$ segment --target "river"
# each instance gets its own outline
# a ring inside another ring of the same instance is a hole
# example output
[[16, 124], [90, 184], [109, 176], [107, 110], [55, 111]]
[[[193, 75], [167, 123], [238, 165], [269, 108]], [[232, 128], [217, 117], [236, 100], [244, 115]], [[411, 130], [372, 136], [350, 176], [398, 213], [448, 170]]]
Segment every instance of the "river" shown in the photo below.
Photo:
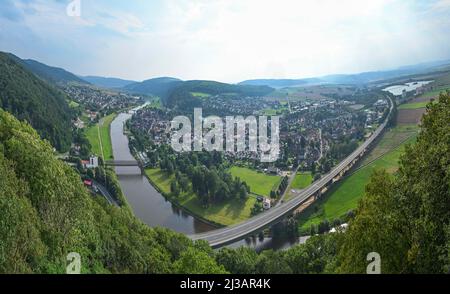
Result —
[[[141, 175], [138, 167], [116, 167], [116, 172], [122, 189], [128, 201], [136, 216], [148, 225], [152, 227], [159, 226], [169, 228], [178, 232], [186, 234], [190, 234], [199, 233], [215, 229], [215, 227], [200, 221], [191, 216], [169, 202], [151, 185], [146, 177]], [[123, 125], [132, 115], [128, 113], [120, 113], [111, 124], [111, 138], [113, 149], [114, 160], [135, 160], [129, 149], [128, 140], [127, 136], [123, 134]]]
[[[116, 167], [116, 171], [120, 185], [124, 194], [134, 213], [137, 217], [151, 227], [158, 226], [168, 228], [187, 235], [209, 231], [215, 229], [215, 227], [199, 220], [184, 211], [165, 199], [149, 182], [145, 176], [141, 175], [138, 167]], [[120, 113], [114, 120], [111, 125], [111, 138], [113, 149], [114, 160], [135, 160], [129, 149], [128, 138], [123, 132], [124, 123], [132, 116], [128, 113]], [[229, 247], [249, 246], [259, 251], [267, 249], [273, 249], [275, 250], [288, 248], [295, 244], [304, 242], [304, 238], [294, 239], [287, 239], [283, 238], [279, 239], [267, 238], [262, 239], [256, 238], [248, 238], [229, 245]]]

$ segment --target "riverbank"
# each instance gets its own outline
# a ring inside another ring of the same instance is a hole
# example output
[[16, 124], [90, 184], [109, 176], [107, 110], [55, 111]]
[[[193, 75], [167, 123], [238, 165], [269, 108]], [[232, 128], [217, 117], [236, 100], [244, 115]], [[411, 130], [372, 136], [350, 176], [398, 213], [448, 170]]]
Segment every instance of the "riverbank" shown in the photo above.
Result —
[[198, 218], [220, 227], [232, 225], [242, 222], [252, 217], [251, 210], [256, 202], [256, 198], [251, 195], [245, 200], [235, 199], [231, 201], [221, 203], [205, 208], [200, 203], [194, 193], [190, 192], [181, 193], [179, 197], [175, 198], [170, 196], [170, 182], [174, 179], [174, 175], [169, 176], [164, 172], [157, 168], [153, 169], [146, 169], [146, 176], [155, 188], [170, 201], [188, 212]]
[[[121, 188], [134, 214], [143, 222], [152, 227], [164, 227], [188, 235], [205, 232], [212, 230], [217, 229], [217, 226], [203, 220], [197, 219], [192, 212], [182, 208], [178, 205], [162, 195], [162, 191], [153, 184], [149, 180], [146, 176], [142, 175], [138, 167], [116, 167], [115, 169], [119, 182]], [[117, 160], [134, 161], [135, 157], [131, 154], [128, 137], [124, 133], [125, 122], [131, 118], [132, 114], [128, 112], [121, 112], [111, 124], [111, 137], [114, 159]]]

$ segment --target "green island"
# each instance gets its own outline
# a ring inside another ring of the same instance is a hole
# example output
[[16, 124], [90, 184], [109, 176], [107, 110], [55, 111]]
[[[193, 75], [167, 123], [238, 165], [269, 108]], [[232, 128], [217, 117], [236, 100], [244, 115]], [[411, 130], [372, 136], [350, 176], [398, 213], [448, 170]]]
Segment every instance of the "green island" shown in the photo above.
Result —
[[92, 147], [92, 151], [95, 155], [100, 156], [104, 159], [107, 160], [113, 159], [113, 155], [112, 146], [110, 135], [110, 126], [112, 122], [117, 115], [115, 112], [109, 115], [100, 119], [98, 123], [86, 129], [85, 133]]

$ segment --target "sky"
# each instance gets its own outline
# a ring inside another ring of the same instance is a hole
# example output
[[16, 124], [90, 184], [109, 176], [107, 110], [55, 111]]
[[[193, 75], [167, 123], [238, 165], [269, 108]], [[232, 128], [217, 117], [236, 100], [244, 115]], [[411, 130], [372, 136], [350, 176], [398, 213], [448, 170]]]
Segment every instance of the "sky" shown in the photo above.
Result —
[[[424, 62], [450, 59], [450, 0], [375, 0], [371, 1], [351, 0], [316, 0], [312, 1], [290, 0], [267, 1], [263, 0], [123, 0], [0, 0], [0, 51], [12, 52], [22, 58], [31, 58], [53, 66], [62, 67], [77, 74], [116, 77], [138, 81], [161, 76], [169, 76], [184, 79], [207, 79], [233, 83], [248, 79], [261, 78], [300, 78], [342, 73], [352, 73], [388, 69]], [[79, 1], [81, 10], [67, 10], [68, 6], [76, 9]]]

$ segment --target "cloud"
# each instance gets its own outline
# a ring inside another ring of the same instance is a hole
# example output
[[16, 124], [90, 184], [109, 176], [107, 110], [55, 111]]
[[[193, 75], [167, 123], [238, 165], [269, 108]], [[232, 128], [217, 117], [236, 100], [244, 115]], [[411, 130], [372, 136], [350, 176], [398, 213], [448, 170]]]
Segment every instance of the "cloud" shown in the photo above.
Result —
[[448, 0], [428, 1], [375, 0], [371, 1], [347, 0], [338, 1], [324, 0], [315, 1], [281, 0], [274, 1], [258, 0], [217, 0], [115, 1], [108, 0], [82, 1], [82, 14], [80, 18], [67, 17], [64, 10], [69, 1], [22, 0], [14, 3], [2, 1], [0, 13], [0, 49], [8, 49], [70, 70], [82, 74], [95, 74], [137, 79], [166, 75], [189, 79], [215, 79], [232, 82], [255, 77], [294, 78], [334, 73], [345, 73], [380, 69], [450, 57], [450, 21]]

